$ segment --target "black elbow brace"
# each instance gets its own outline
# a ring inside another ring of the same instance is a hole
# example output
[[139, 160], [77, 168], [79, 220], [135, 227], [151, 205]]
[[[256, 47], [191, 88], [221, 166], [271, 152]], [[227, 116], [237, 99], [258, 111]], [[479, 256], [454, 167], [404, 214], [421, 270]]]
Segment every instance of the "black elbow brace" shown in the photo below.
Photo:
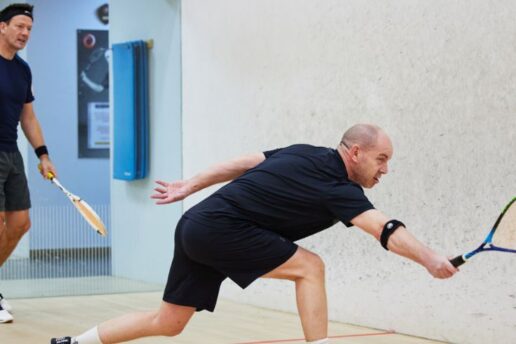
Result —
[[380, 242], [382, 246], [385, 250], [389, 250], [387, 246], [389, 238], [395, 231], [397, 229], [401, 226], [405, 227], [405, 226], [402, 222], [398, 220], [393, 219], [387, 222], [386, 222], [383, 228], [380, 238]]

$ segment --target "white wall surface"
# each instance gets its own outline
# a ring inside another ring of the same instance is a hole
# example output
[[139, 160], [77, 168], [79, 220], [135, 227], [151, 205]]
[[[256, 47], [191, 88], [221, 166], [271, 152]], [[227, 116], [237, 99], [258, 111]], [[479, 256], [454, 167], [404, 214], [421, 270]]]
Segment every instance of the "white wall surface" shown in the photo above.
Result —
[[[182, 4], [183, 118], [184, 176], [188, 177], [215, 162], [241, 154], [302, 142], [335, 147], [345, 129], [358, 122], [373, 122], [383, 127], [392, 137], [395, 147], [390, 173], [367, 195], [380, 210], [405, 222], [412, 233], [439, 252], [452, 256], [474, 248], [481, 241], [505, 203], [515, 195], [516, 95], [516, 2], [456, 1], [288, 0], [187, 0]], [[463, 267], [457, 276], [449, 280], [435, 280], [420, 266], [383, 250], [375, 240], [358, 230], [337, 226], [300, 243], [323, 257], [326, 262], [330, 315], [332, 319], [457, 343], [516, 343], [516, 279], [513, 256], [501, 254], [482, 254]], [[295, 310], [294, 287], [288, 282], [260, 281], [243, 292], [229, 282], [224, 284], [221, 295], [244, 302], [291, 311]], [[213, 188], [188, 199], [186, 209], [212, 192]]]
[[112, 243], [113, 271], [114, 275], [150, 282], [163, 283], [166, 279], [173, 251], [173, 231], [182, 211], [181, 204], [158, 206], [150, 199], [156, 179], [172, 180], [181, 178], [181, 81], [180, 58], [180, 9], [179, 2], [174, 0], [157, 0], [150, 2], [134, 0], [110, 0], [110, 44], [128, 41], [154, 39], [154, 47], [149, 51], [150, 141], [149, 176], [144, 180], [129, 182], [111, 179], [112, 219]]

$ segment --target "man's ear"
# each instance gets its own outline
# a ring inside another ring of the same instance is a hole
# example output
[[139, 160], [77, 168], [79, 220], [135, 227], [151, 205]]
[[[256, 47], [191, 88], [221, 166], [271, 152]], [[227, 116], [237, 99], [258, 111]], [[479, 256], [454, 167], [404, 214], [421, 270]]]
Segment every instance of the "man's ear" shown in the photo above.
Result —
[[358, 162], [358, 156], [360, 152], [360, 148], [358, 145], [354, 144], [353, 144], [351, 148], [349, 150], [350, 157], [353, 162]]

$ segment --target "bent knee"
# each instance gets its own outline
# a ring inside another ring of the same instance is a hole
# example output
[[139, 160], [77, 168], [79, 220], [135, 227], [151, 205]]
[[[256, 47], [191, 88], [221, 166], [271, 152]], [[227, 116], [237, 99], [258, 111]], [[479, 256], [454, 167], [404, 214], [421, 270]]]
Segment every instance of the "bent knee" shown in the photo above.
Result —
[[324, 279], [325, 273], [325, 265], [323, 261], [320, 256], [312, 252], [305, 250], [304, 249], [299, 257], [298, 264], [298, 269], [296, 269], [296, 275], [294, 279], [302, 278], [317, 279]]
[[171, 337], [179, 335], [184, 330], [185, 326], [178, 326], [175, 324], [170, 324], [172, 325], [162, 327], [160, 332], [163, 336], [167, 336]]
[[12, 229], [15, 235], [16, 236], [21, 237], [28, 232], [31, 226], [31, 222], [30, 219], [28, 219], [20, 223], [17, 223]]
[[320, 276], [324, 277], [325, 271], [325, 266], [324, 262], [320, 256], [314, 253], [311, 253], [307, 258], [305, 261], [305, 273], [309, 275], [313, 275]]
[[31, 226], [31, 221], [26, 221], [28, 222], [18, 223], [16, 225], [8, 224], [1, 229], [0, 228], [0, 234], [2, 234], [1, 232], [5, 232], [6, 239], [14, 242], [18, 242], [29, 230]]
[[295, 281], [300, 279], [313, 278], [319, 279], [324, 278], [325, 270], [325, 265], [321, 257], [314, 253], [300, 247], [299, 247], [295, 254], [286, 262], [272, 271], [262, 277], [284, 279]]
[[3, 220], [4, 228], [7, 232], [7, 235], [14, 237], [21, 237], [30, 229], [31, 225], [31, 221], [28, 212], [10, 212], [5, 214]]
[[184, 329], [186, 327], [186, 323], [179, 321], [175, 319], [165, 319], [158, 314], [155, 319], [155, 325], [157, 328], [157, 332], [161, 335], [170, 337], [179, 335]]
[[26, 222], [21, 225], [20, 230], [23, 234], [27, 233], [31, 227], [31, 222], [29, 218]]

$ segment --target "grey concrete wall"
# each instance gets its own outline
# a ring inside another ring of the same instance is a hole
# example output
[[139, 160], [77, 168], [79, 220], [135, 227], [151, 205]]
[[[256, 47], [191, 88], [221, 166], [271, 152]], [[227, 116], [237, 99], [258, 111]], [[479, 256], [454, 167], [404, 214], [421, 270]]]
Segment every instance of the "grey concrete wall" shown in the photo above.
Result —
[[[188, 177], [215, 162], [241, 154], [302, 142], [335, 147], [344, 130], [356, 122], [376, 122], [391, 135], [396, 149], [389, 173], [368, 195], [378, 208], [393, 217], [403, 220], [417, 237], [438, 251], [451, 256], [473, 248], [481, 241], [504, 204], [515, 195], [516, 95], [516, 3], [509, 1], [454, 1], [272, 0], [249, 1], [229, 0], [208, 1], [191, 0], [183, 2], [183, 122], [184, 176]], [[332, 319], [459, 343], [516, 342], [516, 278], [513, 256], [493, 253], [475, 257], [453, 280], [434, 280], [421, 266], [384, 251], [375, 240], [358, 230], [337, 226], [302, 242], [303, 246], [320, 254], [327, 263], [328, 295]], [[287, 310], [295, 310], [294, 288], [290, 283], [260, 281], [243, 292], [230, 283], [224, 283], [222, 295], [244, 302]], [[185, 204], [189, 207], [211, 192], [212, 188], [189, 199]]]

